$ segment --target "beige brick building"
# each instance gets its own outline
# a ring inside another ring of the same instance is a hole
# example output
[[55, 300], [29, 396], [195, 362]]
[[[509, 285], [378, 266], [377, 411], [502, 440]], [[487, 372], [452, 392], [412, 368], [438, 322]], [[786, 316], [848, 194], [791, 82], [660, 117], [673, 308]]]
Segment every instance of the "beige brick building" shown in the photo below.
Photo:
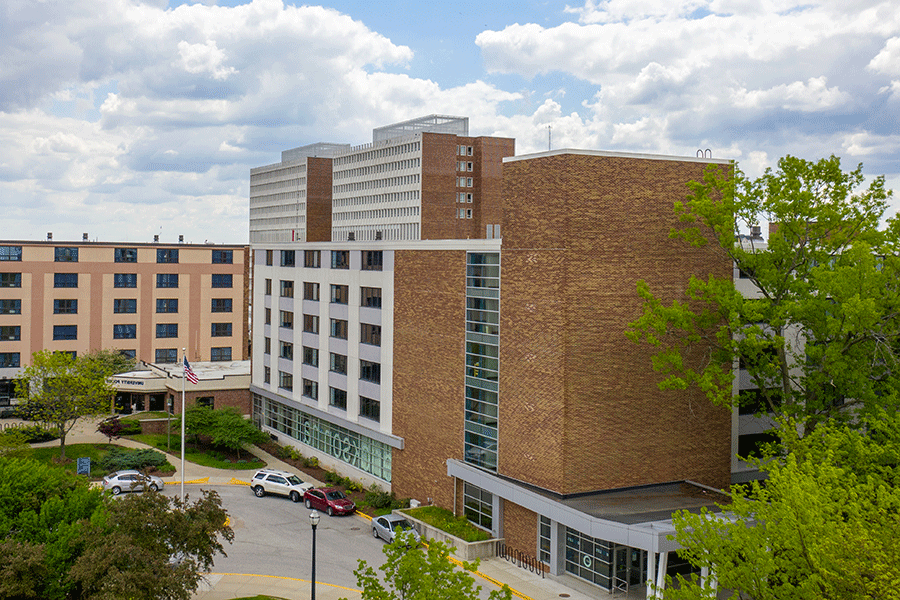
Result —
[[[665, 538], [672, 509], [705, 507], [731, 477], [732, 417], [728, 411], [714, 408], [698, 392], [660, 392], [647, 348], [628, 342], [624, 330], [642, 311], [636, 281], [645, 279], [657, 293], [680, 298], [690, 274], [727, 276], [733, 268], [725, 255], [714, 248], [691, 249], [667, 237], [676, 220], [671, 206], [687, 196], [687, 181], [700, 179], [710, 163], [729, 170], [730, 161], [575, 150], [561, 150], [514, 158], [512, 140], [468, 137], [467, 132], [429, 130], [438, 121], [429, 117], [411, 137], [409, 122], [383, 128], [371, 144], [334, 155], [331, 240], [254, 244], [252, 384], [255, 418], [265, 429], [353, 478], [388, 486], [398, 495], [451, 508], [521, 552], [534, 556], [549, 573], [603, 589], [646, 583], [677, 546]], [[420, 176], [397, 183], [398, 202], [417, 197], [414, 214], [385, 212], [375, 191], [387, 168], [365, 161], [406, 161], [420, 158], [390, 177]]]

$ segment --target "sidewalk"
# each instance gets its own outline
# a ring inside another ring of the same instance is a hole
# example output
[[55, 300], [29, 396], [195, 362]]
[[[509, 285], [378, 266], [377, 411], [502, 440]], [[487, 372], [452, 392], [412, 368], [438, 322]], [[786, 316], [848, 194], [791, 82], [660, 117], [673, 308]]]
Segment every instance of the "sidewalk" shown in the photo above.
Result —
[[[520, 600], [556, 600], [563, 597], [572, 600], [592, 600], [614, 597], [585, 584], [582, 592], [549, 575], [541, 576], [498, 557], [482, 560], [475, 577], [477, 584], [483, 587], [482, 597], [506, 583], [513, 591], [513, 597]], [[288, 600], [305, 600], [311, 597], [310, 581], [305, 579], [248, 574], [209, 573], [194, 595], [192, 600], [229, 600], [263, 594]], [[256, 470], [224, 470], [202, 466], [185, 461], [185, 484], [232, 485], [247, 485]], [[66, 445], [78, 443], [108, 443], [107, 437], [96, 431], [96, 420], [84, 420], [76, 425], [67, 437]], [[362, 594], [357, 589], [316, 582], [316, 596], [319, 600], [360, 599]], [[291, 466], [254, 446], [248, 449], [271, 468], [292, 471]], [[163, 478], [167, 485], [179, 485], [181, 481], [180, 460], [169, 460], [176, 466], [176, 473]], [[144, 444], [123, 438], [115, 441], [119, 445], [136, 448], [147, 448]], [[627, 595], [617, 594], [614, 598], [644, 598], [643, 589], [636, 589]], [[303, 478], [317, 487], [325, 485], [305, 474]], [[35, 447], [58, 446], [58, 440], [34, 445]], [[360, 514], [354, 518], [364, 519], [368, 518]]]

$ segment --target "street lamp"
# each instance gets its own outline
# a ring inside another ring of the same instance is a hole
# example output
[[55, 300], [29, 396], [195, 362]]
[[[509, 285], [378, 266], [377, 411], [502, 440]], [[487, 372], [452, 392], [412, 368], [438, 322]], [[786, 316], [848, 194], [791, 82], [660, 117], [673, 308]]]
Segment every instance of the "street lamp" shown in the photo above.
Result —
[[310, 524], [312, 528], [312, 566], [311, 589], [311, 600], [315, 600], [315, 584], [316, 562], [316, 529], [320, 519], [319, 513], [315, 510], [310, 513], [309, 518]]

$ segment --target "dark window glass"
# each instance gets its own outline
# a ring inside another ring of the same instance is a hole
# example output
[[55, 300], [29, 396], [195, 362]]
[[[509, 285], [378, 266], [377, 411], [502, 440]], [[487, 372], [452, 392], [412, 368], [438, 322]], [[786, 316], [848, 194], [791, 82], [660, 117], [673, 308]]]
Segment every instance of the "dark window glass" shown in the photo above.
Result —
[[0, 261], [22, 261], [22, 246], [0, 246]]
[[21, 279], [22, 281], [21, 273], [0, 273], [0, 287], [21, 287]]
[[383, 251], [362, 251], [362, 270], [370, 270], [381, 271], [383, 264]]
[[382, 308], [382, 293], [381, 288], [362, 287], [360, 288], [361, 294], [361, 306], [375, 308]]
[[359, 400], [360, 402], [359, 406], [360, 416], [376, 421], [380, 421], [380, 401], [369, 398], [360, 396]]
[[0, 326], [0, 341], [19, 341], [21, 338], [21, 326]]
[[284, 359], [293, 360], [293, 344], [288, 342], [283, 342], [283, 340], [280, 344], [280, 351], [279, 356]]
[[303, 346], [303, 363], [313, 366], [318, 366], [318, 349]]
[[179, 250], [172, 248], [158, 248], [157, 251], [157, 263], [179, 263]]
[[294, 298], [294, 282], [289, 280], [280, 280], [280, 296], [283, 297]]
[[211, 361], [215, 362], [228, 361], [232, 360], [232, 347], [212, 347], [211, 350]]
[[273, 257], [274, 251], [272, 250], [266, 250], [265, 253], [266, 265], [268, 266], [272, 266], [273, 264]]
[[318, 334], [319, 332], [319, 317], [317, 316], [304, 314], [304, 331], [306, 332]]
[[266, 325], [270, 325], [271, 323], [271, 309], [269, 308], [265, 308], [264, 311], [264, 320]]
[[114, 313], [136, 313], [136, 299], [114, 299], [113, 309], [114, 307]]
[[173, 348], [169, 349], [157, 349], [155, 352], [155, 363], [177, 363], [177, 349]]
[[232, 334], [232, 323], [212, 323], [211, 330], [211, 337], [230, 337]]
[[346, 391], [331, 387], [330, 390], [330, 399], [329, 401], [330, 405], [340, 409], [346, 410], [347, 396]]
[[233, 250], [217, 250], [213, 249], [212, 252], [212, 264], [233, 264]]
[[287, 311], [280, 311], [280, 326], [284, 328], [293, 328], [293, 312]]
[[269, 337], [265, 337], [264, 340], [264, 353], [267, 354], [271, 354], [271, 338]]
[[113, 327], [113, 335], [114, 339], [136, 339], [136, 324], [115, 324]]
[[136, 357], [136, 350], [132, 349], [119, 349], [118, 351], [120, 355], [121, 355], [126, 358], [133, 359], [137, 358]]
[[271, 379], [271, 371], [270, 367], [264, 367], [264, 382], [265, 384], [269, 384]]
[[348, 322], [345, 320], [335, 319], [331, 319], [331, 337], [342, 339], [347, 339], [348, 327]]
[[177, 322], [172, 324], [156, 324], [156, 338], [174, 338], [178, 337], [178, 326]]
[[79, 250], [77, 247], [55, 247], [55, 262], [78, 262]]
[[320, 284], [313, 282], [304, 282], [304, 299], [307, 300], [318, 301], [319, 299]]
[[306, 379], [302, 379], [303, 386], [302, 391], [302, 395], [314, 399], [318, 399], [318, 382]]
[[334, 353], [330, 353], [330, 371], [346, 375], [347, 371], [347, 358], [346, 356]]
[[339, 304], [347, 304], [349, 299], [349, 287], [345, 285], [337, 285], [331, 284], [331, 302]]
[[21, 299], [0, 299], [0, 314], [21, 314]]
[[179, 306], [178, 299], [165, 299], [161, 298], [156, 300], [156, 313], [178, 313]]
[[54, 314], [77, 314], [78, 310], [78, 303], [77, 299], [54, 299]]
[[167, 274], [161, 273], [157, 275], [157, 288], [179, 288], [179, 281], [178, 274]]
[[58, 325], [53, 327], [53, 340], [77, 340], [77, 325]]
[[211, 302], [211, 312], [218, 313], [232, 313], [232, 308], [233, 302], [231, 298], [213, 298]]
[[231, 274], [212, 274], [212, 288], [231, 288], [233, 279]]
[[360, 326], [360, 339], [361, 343], [379, 346], [381, 345], [381, 326], [363, 323]]
[[368, 361], [362, 360], [360, 362], [360, 379], [376, 383], [380, 383], [380, 364]]
[[266, 279], [265, 280], [265, 295], [271, 296], [272, 292], [272, 279], [268, 278]]
[[305, 250], [304, 253], [304, 266], [307, 268], [319, 268], [321, 264], [321, 255], [319, 250]]
[[290, 267], [295, 266], [295, 250], [281, 250], [281, 266]]
[[137, 262], [137, 248], [115, 248], [114, 255], [114, 259], [116, 263], [133, 263]]
[[78, 273], [54, 273], [54, 288], [78, 288]]
[[349, 269], [349, 251], [331, 251], [331, 269]]
[[280, 371], [279, 372], [279, 387], [283, 389], [289, 390], [293, 390], [292, 381], [292, 374]]
[[4, 352], [0, 354], [0, 368], [16, 368], [20, 367], [20, 352]]
[[133, 288], [137, 287], [137, 273], [116, 273], [114, 276], [114, 287], [119, 288]]

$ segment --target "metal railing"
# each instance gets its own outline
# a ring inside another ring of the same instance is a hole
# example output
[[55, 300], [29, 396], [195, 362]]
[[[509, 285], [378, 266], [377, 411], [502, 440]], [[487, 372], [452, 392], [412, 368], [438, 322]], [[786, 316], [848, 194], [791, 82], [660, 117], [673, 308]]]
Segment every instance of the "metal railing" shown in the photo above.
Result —
[[544, 565], [540, 562], [538, 558], [511, 547], [502, 542], [497, 544], [497, 555], [518, 566], [541, 576], [543, 579], [545, 576]]

